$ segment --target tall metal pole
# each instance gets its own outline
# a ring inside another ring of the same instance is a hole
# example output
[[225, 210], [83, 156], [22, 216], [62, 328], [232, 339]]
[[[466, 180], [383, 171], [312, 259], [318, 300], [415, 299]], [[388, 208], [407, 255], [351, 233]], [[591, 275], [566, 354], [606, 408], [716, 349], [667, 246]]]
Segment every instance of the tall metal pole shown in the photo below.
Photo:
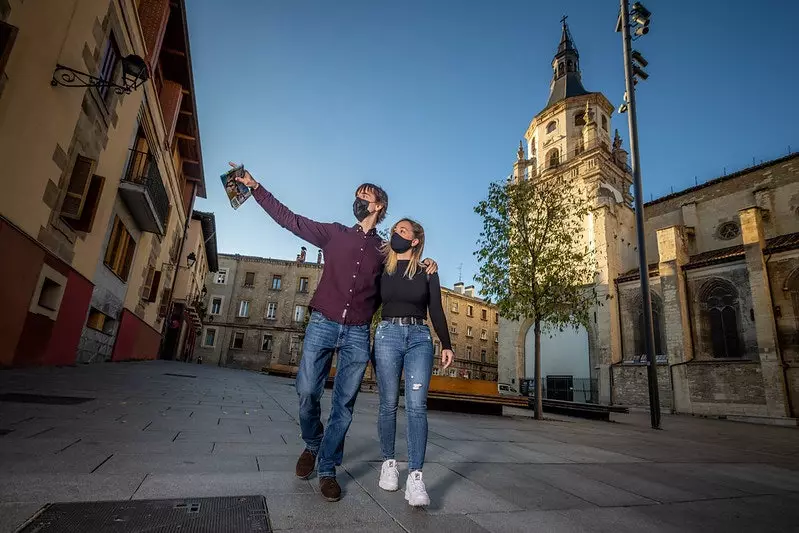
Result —
[[639, 154], [635, 95], [630, 28], [629, 0], [620, 0], [622, 24], [624, 63], [626, 83], [628, 115], [635, 204], [635, 215], [639, 261], [639, 267], [643, 308], [645, 346], [649, 360], [648, 367], [648, 379], [651, 425], [653, 429], [659, 429], [661, 421], [653, 323], [652, 319], [651, 300], [646, 249], [643, 207], [643, 195]]

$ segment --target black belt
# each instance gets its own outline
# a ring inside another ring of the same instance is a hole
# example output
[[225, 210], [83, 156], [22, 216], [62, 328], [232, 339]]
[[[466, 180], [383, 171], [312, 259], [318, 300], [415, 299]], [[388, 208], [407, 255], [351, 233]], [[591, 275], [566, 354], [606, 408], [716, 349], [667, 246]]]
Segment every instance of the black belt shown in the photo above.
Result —
[[383, 319], [393, 324], [400, 325], [425, 325], [425, 320], [414, 317], [393, 317]]

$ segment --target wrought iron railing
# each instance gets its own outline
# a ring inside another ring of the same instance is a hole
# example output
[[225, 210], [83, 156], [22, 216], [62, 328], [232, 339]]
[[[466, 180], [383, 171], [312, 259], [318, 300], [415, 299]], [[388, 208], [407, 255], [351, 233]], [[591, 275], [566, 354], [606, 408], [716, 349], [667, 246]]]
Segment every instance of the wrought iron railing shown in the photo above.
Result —
[[[586, 403], [598, 403], [598, 380], [590, 378], [578, 378], [564, 379], [560, 376], [556, 379], [548, 380], [545, 376], [543, 379], [543, 399], [572, 401]], [[532, 378], [522, 378], [520, 381], [520, 391], [521, 395], [535, 398], [535, 380]]]
[[154, 207], [156, 215], [165, 233], [166, 229], [165, 225], [169, 210], [169, 201], [156, 161], [151, 154], [131, 149], [131, 155], [128, 167], [122, 182], [134, 183], [143, 187], [150, 198]]

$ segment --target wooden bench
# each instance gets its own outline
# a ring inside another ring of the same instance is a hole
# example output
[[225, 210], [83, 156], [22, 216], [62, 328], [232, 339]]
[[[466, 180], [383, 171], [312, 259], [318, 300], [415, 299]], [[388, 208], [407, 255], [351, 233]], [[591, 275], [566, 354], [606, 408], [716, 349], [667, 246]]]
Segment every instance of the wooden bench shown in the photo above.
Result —
[[[629, 408], [620, 406], [605, 405], [558, 400], [542, 399], [542, 408], [546, 412], [591, 419], [595, 419], [609, 421], [611, 413], [629, 413]], [[529, 398], [529, 407], [533, 408], [535, 398]]]

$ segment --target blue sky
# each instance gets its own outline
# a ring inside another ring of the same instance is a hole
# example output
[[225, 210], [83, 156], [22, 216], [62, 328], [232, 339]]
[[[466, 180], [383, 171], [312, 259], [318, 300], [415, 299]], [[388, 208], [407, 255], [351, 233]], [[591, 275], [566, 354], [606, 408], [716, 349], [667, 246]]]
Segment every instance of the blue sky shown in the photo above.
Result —
[[[551, 76], [550, 63], [560, 37], [560, 18], [566, 13], [580, 56], [585, 88], [602, 92], [618, 107], [624, 90], [620, 35], [614, 32], [618, 3], [611, 0], [578, 0], [555, 2], [456, 0], [410, 0], [403, 2], [368, 0], [231, 0], [224, 2], [186, 0], [208, 196], [196, 208], [216, 213], [219, 250], [225, 252], [293, 259], [303, 243], [269, 219], [252, 199], [236, 212], [229, 205], [218, 180], [230, 160], [240, 161], [279, 199], [296, 212], [321, 221], [355, 222], [350, 209], [355, 187], [366, 180], [382, 185], [390, 195], [388, 222], [410, 215], [426, 226], [427, 255], [438, 260], [444, 286], [457, 282], [461, 263], [464, 283], [470, 283], [478, 267], [472, 254], [482, 224], [472, 207], [485, 196], [489, 182], [509, 175], [519, 141], [531, 119], [546, 104]], [[676, 191], [741, 168], [799, 150], [799, 106], [794, 98], [799, 85], [795, 22], [799, 17], [799, 2], [704, 0], [644, 1], [653, 14], [650, 34], [633, 45], [648, 59], [650, 79], [638, 85], [639, 131], [645, 200]], [[629, 148], [626, 116], [614, 114], [612, 123]]]

